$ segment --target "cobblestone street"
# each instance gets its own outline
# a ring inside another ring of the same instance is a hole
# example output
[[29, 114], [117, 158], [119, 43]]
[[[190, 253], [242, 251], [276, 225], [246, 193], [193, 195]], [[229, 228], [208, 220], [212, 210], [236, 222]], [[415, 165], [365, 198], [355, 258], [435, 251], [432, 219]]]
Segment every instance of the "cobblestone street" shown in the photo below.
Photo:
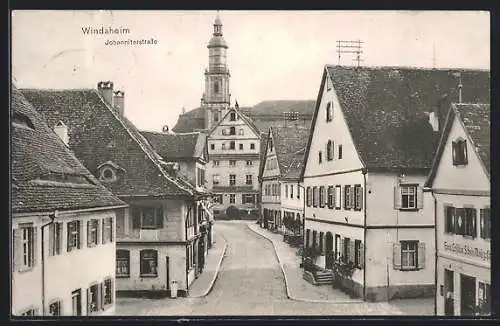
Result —
[[[377, 303], [359, 302], [353, 299], [353, 303], [326, 303], [304, 302], [287, 299], [284, 278], [275, 254], [273, 244], [247, 227], [248, 222], [217, 222], [216, 227], [217, 233], [221, 235], [227, 240], [228, 246], [218, 277], [211, 292], [206, 297], [200, 298], [155, 299], [117, 298], [116, 315], [153, 315], [157, 316], [206, 315], [381, 315], [390, 315], [427, 314], [432, 313], [432, 300], [401, 300], [396, 304], [383, 302]], [[315, 287], [304, 280], [302, 286]]]

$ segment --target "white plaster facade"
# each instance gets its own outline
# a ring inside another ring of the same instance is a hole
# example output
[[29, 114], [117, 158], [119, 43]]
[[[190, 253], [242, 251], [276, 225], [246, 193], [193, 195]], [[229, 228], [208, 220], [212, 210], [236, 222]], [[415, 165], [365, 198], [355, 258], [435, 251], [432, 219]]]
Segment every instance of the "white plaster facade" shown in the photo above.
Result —
[[[52, 234], [49, 226], [44, 228], [42, 240], [42, 234], [41, 226], [51, 222], [48, 214], [14, 214], [12, 221], [13, 234], [12, 307], [12, 314], [19, 315], [26, 313], [33, 308], [35, 315], [51, 315], [51, 305], [58, 305], [58, 314], [63, 316], [80, 315], [114, 315], [115, 309], [115, 210], [104, 210], [100, 211], [88, 211], [60, 212], [53, 221], [60, 224], [59, 253], [54, 254], [54, 240], [50, 239]], [[79, 221], [80, 247], [68, 251], [68, 222]], [[87, 242], [87, 223], [91, 220], [98, 220], [97, 234], [98, 244], [90, 247]], [[97, 310], [89, 313], [88, 291], [93, 284], [99, 285], [99, 295], [97, 301]], [[103, 244], [103, 223], [104, 219], [112, 219], [111, 232], [111, 240]], [[32, 242], [24, 238], [22, 228], [34, 228], [30, 236]], [[72, 299], [74, 291], [80, 291], [79, 305]], [[106, 292], [103, 285], [106, 279], [112, 287]], [[24, 254], [33, 255], [26, 267]], [[44, 249], [44, 256], [42, 260], [42, 241]], [[42, 307], [45, 300], [45, 309]]]

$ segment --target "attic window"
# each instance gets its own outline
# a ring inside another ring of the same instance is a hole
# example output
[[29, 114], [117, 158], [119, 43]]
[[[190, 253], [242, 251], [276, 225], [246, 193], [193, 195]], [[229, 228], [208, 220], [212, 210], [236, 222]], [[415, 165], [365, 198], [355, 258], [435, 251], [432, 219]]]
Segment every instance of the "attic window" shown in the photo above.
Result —
[[461, 138], [460, 138], [455, 141], [452, 142], [452, 155], [453, 165], [457, 166], [458, 165], [467, 165], [468, 163], [467, 150], [467, 144], [465, 139]]
[[109, 181], [113, 181], [111, 180], [115, 179], [115, 172], [110, 168], [103, 168], [101, 172], [101, 178], [104, 180]]
[[117, 181], [119, 176], [119, 172], [124, 174], [125, 170], [114, 163], [110, 161], [108, 161], [98, 166], [98, 168], [99, 180], [103, 182], [113, 182]]
[[31, 129], [35, 129], [34, 125], [29, 117], [19, 112], [14, 111], [12, 117], [12, 122], [13, 126], [19, 127], [23, 127]]
[[230, 121], [235, 121], [236, 119], [236, 113], [235, 112], [231, 112], [230, 115]]

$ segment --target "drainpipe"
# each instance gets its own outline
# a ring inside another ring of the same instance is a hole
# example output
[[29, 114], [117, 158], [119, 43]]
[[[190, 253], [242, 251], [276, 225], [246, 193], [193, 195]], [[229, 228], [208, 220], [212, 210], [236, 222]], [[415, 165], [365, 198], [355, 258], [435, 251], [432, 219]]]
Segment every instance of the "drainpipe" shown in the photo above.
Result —
[[54, 213], [49, 215], [50, 220], [51, 221], [41, 226], [41, 262], [42, 284], [42, 315], [45, 316], [46, 314], [45, 301], [45, 260], [44, 231], [45, 227], [49, 226], [54, 223], [54, 219], [57, 217], [58, 213], [56, 210]]
[[434, 200], [434, 219], [435, 239], [434, 238], [435, 245], [435, 268], [434, 275], [435, 273], [434, 281], [435, 285], [434, 287], [435, 291], [434, 300], [434, 315], [437, 315], [437, 287], [438, 267], [437, 263], [438, 261], [438, 257], [437, 252], [438, 248], [437, 231], [437, 222], [436, 224], [437, 218], [437, 199], [435, 195], [434, 191], [431, 190], [431, 193]]
[[364, 256], [363, 277], [363, 298], [366, 302], [366, 280], [367, 256], [366, 252], [367, 252], [366, 238], [367, 228], [366, 230], [367, 210], [367, 184], [366, 179], [367, 169], [363, 169], [362, 174], [363, 172], [364, 186], [364, 224], [363, 235], [364, 237], [363, 244], [365, 248], [363, 252]]

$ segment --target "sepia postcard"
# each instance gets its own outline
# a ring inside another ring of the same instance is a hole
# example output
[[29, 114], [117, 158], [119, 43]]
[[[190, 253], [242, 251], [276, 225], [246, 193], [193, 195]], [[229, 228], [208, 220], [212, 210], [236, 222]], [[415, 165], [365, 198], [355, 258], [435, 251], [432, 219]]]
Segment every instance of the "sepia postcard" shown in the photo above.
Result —
[[189, 316], [491, 316], [490, 103], [490, 14], [482, 11], [243, 11], [12, 10], [11, 15], [11, 178], [11, 316]]

